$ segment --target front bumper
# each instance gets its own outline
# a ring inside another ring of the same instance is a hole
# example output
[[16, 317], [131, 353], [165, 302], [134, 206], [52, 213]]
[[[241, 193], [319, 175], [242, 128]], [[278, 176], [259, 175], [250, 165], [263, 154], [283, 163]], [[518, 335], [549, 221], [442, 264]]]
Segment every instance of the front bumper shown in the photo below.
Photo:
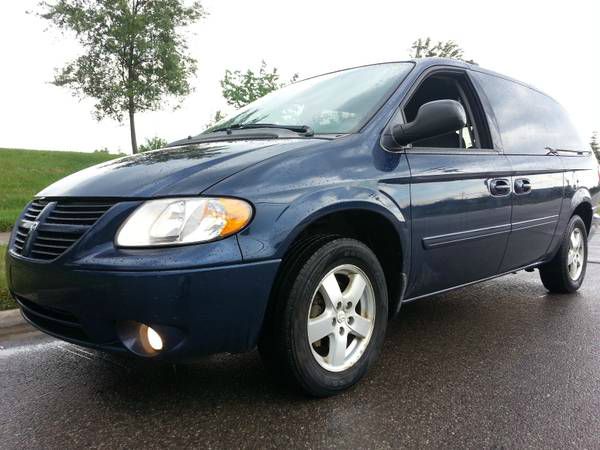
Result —
[[89, 270], [53, 264], [42, 264], [24, 259], [9, 253], [7, 257], [7, 274], [10, 291], [19, 303], [25, 318], [36, 327], [47, 333], [76, 344], [112, 351], [127, 351], [119, 337], [118, 328], [123, 321], [133, 321], [152, 326], [157, 325], [178, 330], [180, 338], [174, 345], [157, 354], [157, 358], [172, 360], [186, 360], [199, 355], [222, 352], [240, 352], [252, 349], [256, 344], [280, 260], [187, 269], [122, 271], [108, 270]]

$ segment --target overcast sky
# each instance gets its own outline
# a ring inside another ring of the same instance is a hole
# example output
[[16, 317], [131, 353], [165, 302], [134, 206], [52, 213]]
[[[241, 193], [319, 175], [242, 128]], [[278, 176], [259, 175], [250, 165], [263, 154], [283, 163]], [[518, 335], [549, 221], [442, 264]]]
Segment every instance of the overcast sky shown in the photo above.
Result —
[[[184, 100], [181, 109], [140, 114], [137, 120], [138, 142], [155, 135], [171, 140], [200, 132], [215, 111], [224, 105], [218, 83], [226, 68], [257, 68], [262, 59], [279, 68], [285, 78], [297, 72], [304, 77], [336, 69], [369, 63], [407, 59], [412, 40], [429, 35], [434, 39], [454, 39], [464, 48], [466, 57], [474, 59], [482, 66], [530, 83], [553, 96], [571, 112], [573, 120], [587, 142], [592, 130], [600, 130], [600, 0], [544, 1], [408, 1], [372, 0], [366, 1], [206, 0], [202, 3], [210, 14], [191, 30], [190, 51], [199, 62], [197, 75], [193, 81], [195, 92]], [[106, 147], [113, 151], [130, 152], [128, 127], [109, 120], [98, 122], [92, 117], [92, 101], [73, 98], [68, 90], [49, 84], [55, 68], [77, 55], [78, 48], [70, 37], [64, 37], [56, 30], [44, 31], [46, 24], [25, 11], [35, 9], [39, 0], [1, 0], [0, 8], [0, 147], [90, 151]]]

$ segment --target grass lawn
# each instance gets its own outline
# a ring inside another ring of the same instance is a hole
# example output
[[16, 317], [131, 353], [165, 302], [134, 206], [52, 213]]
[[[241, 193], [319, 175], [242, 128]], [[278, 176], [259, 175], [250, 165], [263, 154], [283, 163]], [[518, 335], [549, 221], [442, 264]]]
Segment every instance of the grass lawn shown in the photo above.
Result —
[[34, 195], [50, 184], [74, 172], [116, 157], [105, 153], [90, 153], [5, 149], [0, 149], [0, 231], [8, 231], [13, 225], [21, 211]]
[[15, 303], [10, 296], [7, 287], [5, 276], [5, 256], [7, 249], [7, 247], [3, 245], [0, 245], [0, 311], [15, 308], [17, 307]]

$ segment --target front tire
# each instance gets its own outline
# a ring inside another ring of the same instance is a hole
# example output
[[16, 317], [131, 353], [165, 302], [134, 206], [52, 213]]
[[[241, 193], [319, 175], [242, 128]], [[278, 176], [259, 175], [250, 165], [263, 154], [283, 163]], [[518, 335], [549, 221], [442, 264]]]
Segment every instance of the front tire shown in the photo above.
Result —
[[283, 281], [272, 312], [269, 316], [265, 331], [259, 343], [259, 352], [278, 375], [284, 374], [286, 378], [312, 396], [322, 397], [333, 395], [347, 389], [361, 379], [376, 359], [382, 346], [387, 324], [388, 307], [387, 290], [384, 273], [376, 256], [366, 245], [354, 239], [338, 238], [312, 249]]
[[552, 293], [572, 293], [577, 291], [583, 282], [586, 272], [588, 251], [587, 232], [585, 225], [580, 216], [574, 214], [569, 223], [560, 248], [553, 260], [539, 267], [542, 284]]

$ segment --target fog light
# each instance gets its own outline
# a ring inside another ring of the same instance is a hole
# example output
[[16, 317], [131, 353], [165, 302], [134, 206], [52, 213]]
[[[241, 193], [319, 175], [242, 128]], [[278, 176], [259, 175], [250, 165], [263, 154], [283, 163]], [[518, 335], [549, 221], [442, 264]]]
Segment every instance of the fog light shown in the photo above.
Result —
[[153, 350], [158, 351], [162, 350], [163, 348], [163, 341], [161, 337], [153, 328], [149, 327], [147, 329], [147, 337], [149, 345], [151, 346]]
[[116, 327], [117, 334], [123, 346], [136, 355], [144, 357], [158, 357], [167, 354], [175, 349], [181, 344], [185, 337], [183, 331], [178, 328], [166, 325], [153, 323], [151, 327], [145, 323], [129, 320], [117, 322]]

